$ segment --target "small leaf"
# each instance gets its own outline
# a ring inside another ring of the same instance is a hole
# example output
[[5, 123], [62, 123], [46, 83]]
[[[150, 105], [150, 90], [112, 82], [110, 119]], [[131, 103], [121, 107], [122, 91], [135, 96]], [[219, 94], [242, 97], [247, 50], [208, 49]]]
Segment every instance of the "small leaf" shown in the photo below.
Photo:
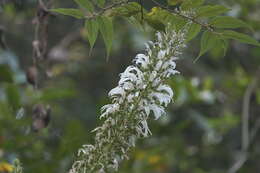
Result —
[[78, 9], [66, 8], [59, 8], [55, 9], [51, 9], [52, 12], [54, 12], [69, 16], [74, 17], [80, 19], [84, 18], [84, 16], [83, 12]]
[[92, 19], [90, 20], [86, 20], [85, 23], [85, 27], [87, 35], [90, 45], [90, 54], [91, 52], [93, 47], [96, 41], [98, 35], [99, 27], [98, 21], [96, 19]]
[[201, 6], [204, 2], [206, 0], [184, 0], [184, 1], [181, 6], [182, 11], [183, 10], [186, 10], [194, 8]]
[[0, 65], [0, 82], [7, 82], [12, 83], [13, 81], [13, 76], [11, 71], [9, 67], [5, 65], [1, 64]]
[[186, 40], [187, 42], [191, 40], [195, 37], [196, 37], [198, 33], [199, 33], [201, 29], [201, 25], [193, 23], [189, 28], [188, 31]]
[[200, 52], [198, 56], [195, 61], [198, 60], [199, 56], [200, 57], [208, 51], [215, 46], [218, 38], [217, 35], [216, 35], [209, 31], [205, 31], [202, 36], [201, 41], [201, 45]]
[[100, 31], [103, 37], [106, 47], [107, 55], [107, 59], [109, 56], [111, 51], [113, 38], [113, 26], [112, 19], [104, 16], [100, 16], [99, 18], [98, 16], [98, 20]]
[[15, 86], [17, 85], [12, 84], [8, 84], [6, 87], [6, 96], [9, 104], [12, 108], [15, 111], [19, 109], [20, 107], [21, 103], [20, 99], [21, 100], [19, 92], [17, 87]]
[[105, 3], [105, 0], [96, 0], [96, 5], [97, 3], [98, 7], [102, 7], [100, 8], [104, 7]]
[[243, 27], [248, 28], [252, 30], [252, 28], [246, 23], [238, 19], [228, 16], [219, 16], [217, 17], [216, 17], [209, 22], [209, 24], [213, 26], [213, 27], [220, 28], [238, 28]]
[[89, 10], [91, 12], [95, 11], [94, 10], [94, 7], [92, 3], [88, 0], [74, 0], [81, 8]]
[[223, 32], [223, 35], [225, 38], [232, 39], [239, 41], [243, 43], [252, 44], [250, 45], [260, 46], [260, 43], [258, 41], [251, 37], [245, 34], [234, 31], [228, 30], [227, 30]]
[[219, 5], [215, 5], [211, 6], [212, 5], [206, 5], [208, 6], [203, 6], [199, 8], [198, 8], [197, 12], [197, 16], [195, 17], [213, 17], [227, 12], [231, 9], [229, 9], [223, 6]]

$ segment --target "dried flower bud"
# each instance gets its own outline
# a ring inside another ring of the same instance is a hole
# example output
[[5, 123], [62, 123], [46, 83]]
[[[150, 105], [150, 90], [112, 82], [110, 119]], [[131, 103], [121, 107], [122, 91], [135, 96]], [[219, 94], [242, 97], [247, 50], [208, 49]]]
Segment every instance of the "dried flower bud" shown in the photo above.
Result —
[[51, 115], [51, 109], [49, 105], [47, 106], [42, 105], [44, 104], [38, 104], [34, 106], [33, 110], [32, 121], [33, 119], [32, 126], [32, 130], [36, 132], [37, 132], [42, 129], [47, 127], [50, 121]]
[[34, 66], [32, 66], [28, 68], [26, 74], [27, 82], [34, 86], [36, 86], [37, 82], [38, 75], [38, 71], [36, 67]]

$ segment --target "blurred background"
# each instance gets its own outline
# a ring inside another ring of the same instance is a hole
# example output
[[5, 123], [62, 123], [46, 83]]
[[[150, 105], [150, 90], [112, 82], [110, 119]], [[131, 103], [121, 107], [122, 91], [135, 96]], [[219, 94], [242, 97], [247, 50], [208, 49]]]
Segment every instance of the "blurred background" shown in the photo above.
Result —
[[[100, 35], [91, 53], [84, 29], [84, 22], [67, 16], [57, 15], [49, 17], [47, 54], [48, 60], [41, 62], [38, 67], [40, 76], [37, 90], [26, 82], [26, 73], [33, 63], [33, 41], [35, 37], [35, 16], [38, 4], [37, 0], [0, 0], [0, 37], [1, 41], [0, 56], [0, 173], [4, 172], [3, 167], [13, 163], [15, 158], [19, 158], [23, 164], [25, 173], [58, 173], [66, 172], [71, 166], [78, 148], [83, 144], [94, 142], [91, 130], [103, 122], [99, 120], [101, 106], [109, 102], [107, 95], [108, 91], [116, 86], [121, 72], [131, 63], [136, 54], [143, 52], [145, 42], [152, 39], [155, 31], [148, 26], [140, 27], [123, 18], [114, 18], [114, 27], [115, 31], [112, 50], [108, 60], [106, 60], [106, 51], [104, 43]], [[167, 115], [156, 121], [150, 120], [150, 128], [153, 134], [150, 138], [140, 140], [130, 155], [130, 159], [121, 165], [119, 173], [222, 173], [230, 172], [238, 165], [238, 173], [256, 173], [260, 172], [260, 111], [260, 91], [258, 78], [260, 74], [260, 48], [231, 41], [225, 56], [217, 48], [202, 57], [195, 63], [193, 62], [199, 52], [199, 37], [189, 43], [181, 58], [177, 63], [177, 68], [182, 74], [172, 78], [169, 83], [175, 90], [174, 102], [168, 106]], [[256, 39], [260, 40], [260, 0], [208, 0], [207, 3], [223, 4], [232, 9], [228, 14], [241, 19], [245, 21], [255, 29], [253, 33], [245, 29], [240, 31], [252, 35]], [[51, 120], [47, 127], [34, 132], [31, 128], [33, 121], [33, 108], [36, 104], [49, 105], [51, 109]], [[71, 0], [55, 0], [52, 7], [77, 7]], [[242, 127], [246, 128], [243, 132], [248, 133], [248, 146], [242, 152]], [[155, 5], [148, 1], [144, 1], [144, 7], [148, 11]]]

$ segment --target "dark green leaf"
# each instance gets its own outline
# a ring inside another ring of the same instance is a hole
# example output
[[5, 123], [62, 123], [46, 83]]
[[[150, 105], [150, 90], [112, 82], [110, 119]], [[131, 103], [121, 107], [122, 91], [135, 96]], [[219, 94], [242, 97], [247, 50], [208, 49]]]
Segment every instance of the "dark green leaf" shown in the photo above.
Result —
[[99, 27], [98, 21], [96, 19], [92, 19], [90, 20], [86, 20], [85, 23], [85, 27], [87, 35], [90, 45], [91, 51], [96, 41], [98, 35]]
[[252, 30], [252, 28], [246, 23], [238, 19], [228, 16], [219, 16], [217, 17], [216, 17], [209, 22], [209, 24], [213, 26], [213, 27], [220, 28], [238, 28], [243, 27], [248, 28]]
[[95, 11], [94, 10], [94, 7], [92, 3], [88, 0], [74, 0], [81, 8], [89, 10], [91, 12]]
[[9, 104], [12, 108], [15, 111], [19, 109], [21, 105], [20, 96], [18, 89], [16, 86], [17, 85], [12, 84], [8, 84], [6, 87], [6, 96]]
[[198, 55], [197, 59], [207, 52], [208, 51], [215, 46], [218, 38], [219, 37], [211, 32], [207, 31], [205, 31], [202, 36], [201, 41], [201, 46], [199, 56]]
[[65, 15], [73, 17], [80, 19], [84, 18], [84, 16], [83, 12], [78, 9], [66, 8], [58, 8], [56, 9], [51, 9], [51, 11]]
[[186, 10], [194, 8], [201, 6], [204, 2], [206, 0], [184, 0], [184, 1], [181, 6], [182, 11], [183, 10]]
[[206, 5], [208, 6], [203, 6], [199, 8], [198, 8], [196, 17], [213, 17], [227, 12], [231, 9], [229, 9], [223, 6], [219, 5], [215, 5], [211, 6], [212, 5]]
[[12, 73], [10, 69], [7, 65], [0, 65], [0, 82], [11, 82], [9, 83], [13, 82], [13, 78]]
[[193, 23], [189, 28], [188, 30], [187, 37], [186, 41], [190, 41], [191, 40], [195, 37], [196, 37], [198, 33], [199, 33], [201, 29], [201, 25]]
[[260, 43], [253, 38], [245, 34], [234, 31], [228, 30], [227, 30], [223, 32], [223, 35], [225, 38], [232, 39], [239, 41], [243, 43], [252, 44], [250, 45], [260, 46]]
[[113, 36], [113, 26], [112, 19], [104, 16], [99, 16], [101, 17], [98, 17], [99, 28], [104, 40], [106, 46], [107, 56], [107, 58], [110, 54], [112, 46]]

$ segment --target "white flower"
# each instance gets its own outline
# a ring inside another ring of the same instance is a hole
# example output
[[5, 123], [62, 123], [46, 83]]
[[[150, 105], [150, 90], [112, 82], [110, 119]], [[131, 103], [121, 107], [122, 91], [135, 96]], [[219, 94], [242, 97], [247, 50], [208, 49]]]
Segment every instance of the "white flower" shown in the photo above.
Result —
[[134, 61], [138, 66], [139, 64], [142, 68], [146, 69], [148, 67], [149, 61], [149, 57], [143, 54], [138, 54], [134, 60]]
[[118, 111], [120, 107], [120, 105], [116, 103], [115, 104], [111, 104], [105, 105], [101, 108], [102, 115], [101, 113], [100, 119], [101, 118], [107, 117], [106, 116], [114, 113]]
[[141, 137], [147, 137], [151, 135], [147, 120], [152, 114], [156, 120], [157, 119], [166, 114], [165, 111], [166, 106], [171, 102], [173, 95], [173, 91], [165, 82], [169, 77], [179, 73], [176, 69], [176, 61], [182, 50], [185, 46], [184, 41], [185, 40], [184, 36], [187, 29], [177, 32], [170, 28], [166, 28], [166, 32], [158, 32], [156, 35], [158, 39], [154, 42], [149, 41], [146, 45], [145, 54], [139, 54], [135, 57], [133, 63], [135, 64], [126, 68], [124, 72], [120, 74], [120, 79], [117, 86], [110, 91], [108, 95], [112, 100], [112, 104], [105, 105], [101, 109], [101, 114], [100, 118], [105, 118], [105, 120], [101, 126], [92, 131], [96, 133], [95, 140], [95, 144], [79, 149], [78, 153], [80, 156], [79, 160], [74, 163], [71, 173], [86, 172], [94, 172], [105, 173], [107, 169], [117, 171], [120, 161], [129, 158], [127, 154], [131, 147], [134, 147], [137, 139]]

